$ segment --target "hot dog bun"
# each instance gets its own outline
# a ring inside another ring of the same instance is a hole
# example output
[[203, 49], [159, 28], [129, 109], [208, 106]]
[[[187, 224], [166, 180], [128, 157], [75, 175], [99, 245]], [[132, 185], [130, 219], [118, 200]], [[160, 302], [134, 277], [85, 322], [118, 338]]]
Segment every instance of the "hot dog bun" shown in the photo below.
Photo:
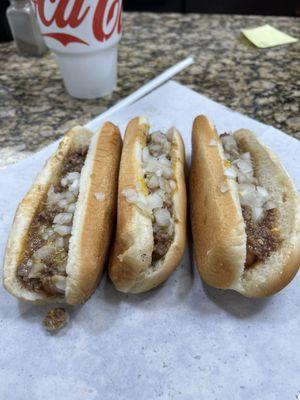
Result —
[[[24, 301], [43, 304], [52, 302], [74, 304], [82, 303], [88, 299], [95, 289], [102, 275], [103, 268], [110, 240], [115, 213], [117, 194], [117, 181], [122, 142], [118, 128], [110, 123], [105, 123], [99, 131], [93, 136], [92, 132], [82, 127], [76, 127], [70, 130], [62, 140], [56, 151], [47, 162], [31, 188], [18, 207], [8, 241], [4, 261], [4, 268], [3, 283], [6, 290], [19, 299]], [[27, 290], [17, 276], [17, 269], [22, 259], [31, 224], [51, 185], [56, 183], [63, 161], [69, 152], [81, 149], [88, 144], [89, 148], [85, 162], [81, 172], [79, 195], [74, 216], [70, 241], [66, 271], [67, 275], [65, 296], [48, 295], [44, 292], [38, 292]], [[101, 196], [97, 198], [97, 194], [101, 193]]]
[[[245, 268], [247, 239], [240, 201], [236, 186], [232, 180], [225, 176], [224, 157], [223, 146], [213, 125], [205, 116], [198, 116], [194, 122], [192, 136], [192, 163], [190, 173], [190, 188], [191, 220], [195, 253], [199, 273], [206, 283], [215, 287], [223, 289], [233, 289], [248, 297], [261, 297], [276, 293], [288, 284], [298, 271], [300, 263], [300, 218], [299, 201], [295, 186], [277, 158], [260, 142], [252, 132], [242, 129], [234, 133], [235, 140], [244, 152], [250, 152], [254, 166], [255, 174], [258, 180], [268, 191], [279, 212], [278, 227], [282, 240], [282, 244], [279, 249], [271, 253], [266, 260], [257, 262], [252, 268]], [[224, 183], [229, 187], [227, 191], [221, 190]]]
[[182, 139], [178, 131], [174, 129], [171, 158], [174, 174], [177, 184], [177, 188], [173, 195], [175, 230], [174, 239], [166, 255], [156, 263], [152, 265], [152, 254], [154, 246], [153, 231], [151, 217], [143, 213], [135, 204], [129, 203], [122, 192], [127, 189], [136, 189], [137, 184], [141, 183], [141, 191], [145, 186], [142, 159], [142, 151], [146, 144], [150, 127], [144, 117], [134, 119], [128, 124], [125, 135], [120, 167], [119, 182], [117, 231], [112, 255], [110, 260], [109, 273], [111, 279], [117, 289], [123, 292], [138, 293], [148, 291], [166, 280], [179, 263], [184, 251], [186, 227], [186, 194], [184, 172], [185, 153]]

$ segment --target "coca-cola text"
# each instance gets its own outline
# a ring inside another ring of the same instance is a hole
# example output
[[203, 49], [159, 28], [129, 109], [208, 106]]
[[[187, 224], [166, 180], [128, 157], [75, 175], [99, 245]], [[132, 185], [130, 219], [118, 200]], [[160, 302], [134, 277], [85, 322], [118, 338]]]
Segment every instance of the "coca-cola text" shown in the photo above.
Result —
[[[68, 26], [74, 29], [74, 30], [82, 24], [87, 17], [88, 13], [93, 12], [90, 6], [85, 4], [85, 0], [71, 0], [73, 4], [71, 11], [66, 12], [69, 7], [70, 0], [32, 0], [34, 4], [35, 11], [40, 19], [41, 23], [47, 27], [50, 27], [54, 25], [58, 28], [62, 29]], [[98, 0], [94, 12], [92, 20], [93, 21], [91, 29], [96, 40], [100, 42], [104, 42], [111, 38], [115, 31], [119, 33], [121, 32], [121, 22], [122, 0]], [[76, 35], [76, 31], [73, 35], [57, 31], [44, 33], [44, 36], [51, 37], [66, 46], [70, 43], [81, 43], [86, 45], [90, 45], [86, 41]], [[52, 15], [46, 15], [45, 4], [48, 1], [56, 6]]]

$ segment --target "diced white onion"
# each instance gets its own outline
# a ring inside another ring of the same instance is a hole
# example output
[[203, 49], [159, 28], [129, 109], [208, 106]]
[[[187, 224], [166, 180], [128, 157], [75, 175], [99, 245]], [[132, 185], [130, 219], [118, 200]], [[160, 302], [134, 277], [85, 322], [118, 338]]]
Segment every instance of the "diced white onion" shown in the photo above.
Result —
[[173, 224], [170, 224], [167, 229], [167, 234], [171, 237], [172, 236], [174, 232], [174, 228]]
[[163, 203], [162, 199], [157, 193], [153, 193], [148, 196], [143, 196], [142, 194], [138, 194], [135, 190], [131, 189], [124, 189], [122, 193], [126, 198], [128, 202], [136, 204], [136, 205], [144, 211], [151, 211], [155, 208], [162, 207]]
[[238, 168], [237, 173], [237, 179], [239, 184], [247, 183], [249, 184], [253, 184], [255, 183], [255, 179], [250, 175], [245, 174], [240, 170]]
[[255, 189], [255, 185], [251, 184], [245, 184], [247, 183], [243, 184], [244, 183], [238, 185], [239, 189], [239, 190], [241, 193], [244, 192], [255, 192], [256, 188]]
[[65, 209], [68, 205], [68, 201], [65, 199], [63, 199], [58, 202], [58, 207], [62, 209]]
[[65, 236], [70, 234], [71, 232], [71, 228], [70, 226], [62, 225], [55, 225], [54, 227], [54, 231], [58, 233], [61, 236]]
[[69, 187], [69, 189], [71, 192], [75, 192], [78, 193], [79, 189], [79, 180], [77, 179], [75, 179]]
[[44, 232], [41, 235], [44, 240], [48, 240], [53, 234], [54, 232], [52, 228], [46, 228], [45, 230], [44, 228]]
[[276, 203], [274, 201], [270, 200], [267, 202], [266, 201], [265, 208], [267, 210], [268, 210], [276, 208]]
[[169, 194], [173, 191], [172, 190], [169, 184], [169, 181], [161, 177], [159, 179], [159, 185], [162, 190], [168, 194]]
[[36, 250], [33, 254], [33, 258], [37, 260], [43, 260], [45, 259], [53, 253], [54, 249], [52, 246], [48, 245], [45, 245], [40, 248], [41, 249]]
[[252, 210], [252, 216], [254, 221], [256, 221], [260, 219], [263, 215], [263, 209], [260, 207], [253, 207]]
[[145, 163], [144, 168], [145, 172], [153, 173], [157, 172], [156, 171], [160, 166], [160, 165], [157, 160], [153, 159], [155, 158], [150, 157], [148, 161]]
[[155, 192], [159, 197], [160, 195], [161, 199], [165, 200], [166, 198], [166, 192], [164, 190], [160, 189], [159, 189]]
[[52, 282], [58, 292], [63, 294], [65, 293], [66, 285], [66, 277], [64, 276], [58, 275], [54, 275], [51, 279]]
[[171, 150], [171, 146], [172, 146], [170, 142], [168, 141], [166, 141], [163, 146], [164, 152], [167, 154], [169, 154]]
[[60, 224], [61, 225], [66, 224], [70, 224], [72, 220], [73, 217], [72, 213], [60, 213], [56, 215], [53, 221], [55, 225], [56, 224]]
[[150, 144], [149, 147], [145, 147], [151, 151], [151, 153], [160, 153], [162, 149], [161, 144]]
[[247, 153], [242, 153], [240, 156], [240, 158], [252, 164], [251, 156], [249, 152], [245, 152]]
[[66, 210], [68, 212], [74, 214], [76, 207], [76, 203], [72, 203], [69, 205], [68, 206]]
[[166, 227], [171, 223], [171, 217], [170, 212], [166, 209], [159, 209], [154, 211], [154, 215], [157, 223], [159, 226]]
[[33, 264], [33, 262], [30, 258], [27, 262], [27, 266], [31, 267]]
[[30, 279], [39, 277], [41, 272], [42, 272], [46, 265], [40, 262], [34, 262], [36, 263], [32, 264], [30, 271], [28, 275], [28, 276]]
[[236, 142], [234, 136], [230, 134], [229, 134], [221, 137], [222, 143], [225, 149], [225, 150], [229, 151], [228, 150], [236, 149]]
[[237, 160], [236, 164], [241, 171], [245, 174], [253, 174], [253, 167], [252, 169], [251, 161], [247, 161], [242, 159], [238, 159], [240, 160]]
[[242, 205], [253, 207], [251, 206], [259, 206], [261, 203], [257, 195], [256, 191], [248, 190], [244, 190], [240, 192], [239, 191], [240, 196], [240, 200]]
[[68, 182], [72, 183], [73, 181], [78, 180], [79, 182], [80, 177], [80, 173], [78, 172], [70, 172], [72, 173], [68, 173], [66, 176], [66, 180], [67, 178]]
[[67, 203], [67, 204], [74, 203], [76, 200], [77, 196], [73, 193], [69, 191], [65, 193], [65, 199]]
[[147, 198], [147, 201], [148, 207], [152, 210], [156, 208], [159, 208], [163, 206], [163, 201], [161, 197], [156, 193], [152, 193], [154, 194], [150, 194]]
[[62, 197], [61, 193], [55, 193], [53, 185], [52, 184], [48, 192], [47, 197], [47, 201], [50, 205], [54, 205], [58, 203], [62, 198]]
[[257, 186], [256, 190], [257, 190], [259, 197], [264, 201], [269, 198], [269, 195], [267, 191], [264, 187], [258, 186]]
[[64, 239], [63, 237], [59, 237], [55, 240], [55, 244], [54, 242], [56, 250], [62, 250], [64, 247]]
[[157, 175], [153, 175], [148, 181], [147, 185], [149, 189], [154, 189], [158, 187], [159, 187], [159, 181], [157, 177], [155, 176]]
[[155, 132], [151, 134], [151, 138], [152, 142], [157, 143], [161, 143], [165, 140], [164, 136], [161, 132], [157, 131], [158, 132]]
[[235, 179], [237, 176], [237, 174], [234, 168], [226, 168], [224, 172], [224, 175], [228, 177], [228, 178]]
[[159, 163], [164, 166], [168, 166], [172, 163], [169, 162], [171, 161], [167, 159], [165, 154], [164, 154], [158, 157], [158, 159]]
[[257, 190], [260, 189], [264, 189], [259, 187], [256, 188], [252, 185], [245, 185], [244, 183], [242, 190], [239, 191], [242, 206], [243, 205], [247, 205], [251, 207], [262, 207], [268, 197], [268, 195], [267, 191], [263, 190]]
[[169, 179], [171, 179], [173, 176], [173, 172], [172, 168], [167, 167], [163, 169], [163, 173], [162, 173], [164, 178]]
[[64, 176], [61, 180], [61, 184], [64, 188], [65, 187], [68, 185], [68, 179], [65, 177]]

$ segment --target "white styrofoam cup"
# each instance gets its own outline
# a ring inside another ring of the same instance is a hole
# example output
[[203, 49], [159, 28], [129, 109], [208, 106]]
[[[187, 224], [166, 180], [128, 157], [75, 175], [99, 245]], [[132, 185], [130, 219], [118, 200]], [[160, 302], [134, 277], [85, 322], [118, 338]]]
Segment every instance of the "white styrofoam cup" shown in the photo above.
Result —
[[65, 2], [32, 0], [43, 36], [48, 47], [53, 51], [61, 72], [66, 89], [71, 96], [82, 99], [92, 99], [101, 97], [110, 93], [115, 89], [117, 82], [118, 44], [121, 38], [122, 0], [74, 0], [66, 6]]

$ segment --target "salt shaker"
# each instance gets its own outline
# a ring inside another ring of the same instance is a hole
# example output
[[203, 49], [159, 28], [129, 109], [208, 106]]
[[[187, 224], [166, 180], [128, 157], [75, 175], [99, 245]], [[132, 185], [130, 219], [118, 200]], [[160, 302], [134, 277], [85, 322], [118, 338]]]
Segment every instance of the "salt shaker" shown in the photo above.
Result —
[[32, 6], [30, 0], [10, 0], [11, 5], [6, 9], [7, 16], [17, 49], [19, 54], [24, 55], [39, 56], [45, 53], [47, 50], [44, 40], [39, 29], [38, 23]]

